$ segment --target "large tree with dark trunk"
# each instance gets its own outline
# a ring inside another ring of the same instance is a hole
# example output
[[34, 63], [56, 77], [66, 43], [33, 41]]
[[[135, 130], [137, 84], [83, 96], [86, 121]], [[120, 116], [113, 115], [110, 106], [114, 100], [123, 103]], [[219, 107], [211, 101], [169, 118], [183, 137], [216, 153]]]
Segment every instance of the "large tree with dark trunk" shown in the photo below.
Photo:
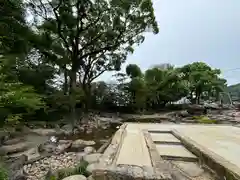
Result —
[[76, 102], [75, 95], [77, 83], [77, 78], [85, 96], [84, 103], [87, 109], [90, 96], [91, 82], [106, 71], [119, 70], [121, 65], [125, 60], [128, 53], [133, 51], [133, 46], [142, 43], [144, 39], [143, 33], [150, 30], [158, 34], [158, 27], [155, 18], [151, 0], [75, 0], [28, 0], [28, 6], [35, 15], [37, 21], [36, 32], [41, 35], [40, 40], [44, 40], [41, 46], [37, 43], [42, 52], [53, 59], [55, 63], [66, 70], [69, 66], [68, 74], [70, 78], [70, 90], [69, 90], [73, 115]]

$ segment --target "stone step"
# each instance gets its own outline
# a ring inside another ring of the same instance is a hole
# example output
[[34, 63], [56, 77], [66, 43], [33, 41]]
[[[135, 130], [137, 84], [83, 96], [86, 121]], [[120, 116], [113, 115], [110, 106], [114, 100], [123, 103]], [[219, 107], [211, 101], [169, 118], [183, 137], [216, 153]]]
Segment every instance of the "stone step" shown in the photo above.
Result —
[[174, 134], [168, 133], [150, 133], [151, 136], [153, 141], [155, 142], [164, 143], [178, 143], [178, 144], [182, 142], [173, 135]]
[[156, 146], [160, 156], [164, 159], [171, 160], [175, 160], [192, 161], [197, 161], [198, 158], [184, 147], [183, 145], [179, 145], [165, 144], [157, 144]]

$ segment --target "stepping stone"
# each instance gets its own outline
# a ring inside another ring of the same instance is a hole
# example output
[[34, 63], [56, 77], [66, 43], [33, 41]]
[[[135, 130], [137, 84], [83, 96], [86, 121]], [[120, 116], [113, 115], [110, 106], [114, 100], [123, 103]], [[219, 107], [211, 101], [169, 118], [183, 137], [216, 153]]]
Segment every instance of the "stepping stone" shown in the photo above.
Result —
[[169, 133], [152, 133], [150, 134], [151, 136], [153, 141], [157, 143], [176, 143], [180, 144], [181, 142], [180, 140], [176, 138], [173, 134]]
[[197, 157], [194, 155], [183, 146], [181, 145], [177, 145], [161, 144], [157, 144], [156, 146], [159, 153], [161, 157], [162, 157], [166, 159], [170, 159], [169, 160], [173, 159], [177, 160], [178, 159], [186, 161], [197, 161]]

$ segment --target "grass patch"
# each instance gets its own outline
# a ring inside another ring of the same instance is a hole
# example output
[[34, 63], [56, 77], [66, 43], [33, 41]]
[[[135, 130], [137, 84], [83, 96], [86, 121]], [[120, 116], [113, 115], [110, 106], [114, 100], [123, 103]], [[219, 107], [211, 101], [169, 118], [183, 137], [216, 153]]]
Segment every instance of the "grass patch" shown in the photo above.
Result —
[[79, 174], [83, 175], [87, 177], [89, 175], [86, 170], [86, 169], [88, 165], [89, 164], [85, 161], [81, 161], [76, 167], [72, 168], [67, 168], [61, 169], [57, 171], [53, 174], [50, 174], [45, 177], [45, 180], [61, 180], [65, 178], [66, 177]]
[[211, 119], [209, 117], [205, 116], [193, 116], [194, 119], [197, 120], [198, 123], [205, 124], [216, 124], [217, 122], [217, 120]]

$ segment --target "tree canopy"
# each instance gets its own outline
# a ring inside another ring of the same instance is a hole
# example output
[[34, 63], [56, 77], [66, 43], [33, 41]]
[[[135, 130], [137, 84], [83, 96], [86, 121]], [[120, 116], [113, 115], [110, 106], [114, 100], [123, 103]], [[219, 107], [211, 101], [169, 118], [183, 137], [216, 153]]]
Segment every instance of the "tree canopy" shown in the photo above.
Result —
[[[201, 100], [208, 100], [218, 99], [219, 93], [225, 90], [227, 80], [220, 78], [220, 70], [213, 68], [202, 62], [197, 62], [180, 67], [175, 67], [168, 63], [155, 65], [144, 71], [136, 64], [129, 64], [124, 72], [119, 73], [122, 64], [126, 62], [128, 55], [134, 52], [134, 48], [144, 42], [146, 33], [157, 34], [159, 30], [154, 14], [153, 3], [149, 0], [61, 0], [1, 0], [0, 6], [0, 115], [4, 122], [15, 122], [27, 119], [42, 118], [50, 119], [51, 115], [71, 113], [72, 119], [76, 119], [75, 108], [81, 108], [81, 112], [91, 109], [137, 112], [147, 110], [157, 110], [177, 101], [184, 97], [188, 97], [193, 103], [201, 103]], [[116, 82], [96, 82], [97, 78], [107, 71], [116, 71]]]

